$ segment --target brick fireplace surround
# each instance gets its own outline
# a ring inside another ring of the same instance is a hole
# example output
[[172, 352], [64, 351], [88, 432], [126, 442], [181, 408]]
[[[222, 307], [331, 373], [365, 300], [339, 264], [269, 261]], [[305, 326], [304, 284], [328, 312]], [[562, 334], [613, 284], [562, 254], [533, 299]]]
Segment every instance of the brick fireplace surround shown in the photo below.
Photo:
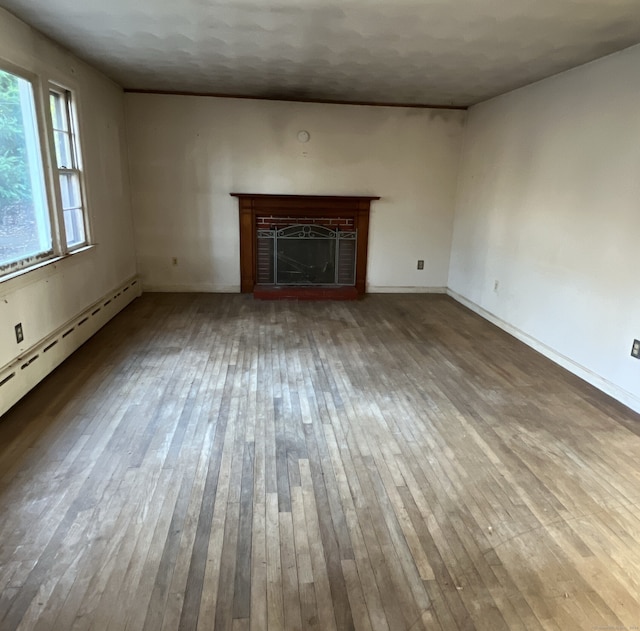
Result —
[[[241, 293], [253, 293], [256, 298], [269, 299], [355, 299], [364, 295], [366, 286], [367, 252], [370, 203], [380, 197], [366, 196], [310, 196], [230, 193], [239, 200]], [[357, 245], [355, 280], [354, 284], [333, 287], [315, 286], [282, 286], [262, 283], [261, 263], [264, 267], [264, 258], [258, 247], [258, 230], [281, 229], [295, 224], [313, 225], [345, 232], [357, 231], [356, 241]]]

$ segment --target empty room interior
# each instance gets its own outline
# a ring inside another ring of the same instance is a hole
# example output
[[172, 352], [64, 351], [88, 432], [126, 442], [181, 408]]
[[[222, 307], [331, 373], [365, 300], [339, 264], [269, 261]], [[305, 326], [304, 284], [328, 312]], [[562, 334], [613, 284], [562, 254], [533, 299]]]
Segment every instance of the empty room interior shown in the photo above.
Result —
[[579, 630], [640, 628], [640, 8], [637, 0], [458, 0], [262, 0], [112, 0], [2, 0], [0, 11], [0, 630], [283, 631]]

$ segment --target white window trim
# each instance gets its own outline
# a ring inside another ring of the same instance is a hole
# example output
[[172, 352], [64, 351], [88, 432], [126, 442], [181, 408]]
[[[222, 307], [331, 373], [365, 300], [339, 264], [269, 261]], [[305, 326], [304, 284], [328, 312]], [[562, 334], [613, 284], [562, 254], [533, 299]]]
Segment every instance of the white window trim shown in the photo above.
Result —
[[[52, 239], [52, 249], [7, 265], [0, 273], [0, 285], [7, 283], [13, 285], [21, 277], [45, 268], [55, 268], [56, 264], [72, 255], [93, 250], [95, 246], [92, 229], [83, 159], [83, 135], [81, 131], [78, 90], [64, 82], [45, 77], [0, 57], [0, 69], [15, 75], [31, 84], [34, 103], [34, 109], [44, 183], [44, 195], [46, 201]], [[75, 158], [79, 180], [85, 235], [85, 240], [68, 248], [66, 241], [62, 203], [53, 129], [49, 100], [51, 90], [70, 94], [70, 112], [71, 136], [74, 143]]]
[[[79, 122], [77, 102], [78, 98], [77, 91], [60, 82], [48, 81], [47, 104], [51, 93], [55, 92], [65, 99], [65, 114], [69, 128], [69, 133], [70, 149], [73, 164], [72, 168], [58, 168], [55, 146], [54, 125], [51, 116], [50, 107], [47, 107], [47, 126], [50, 137], [48, 142], [51, 149], [51, 161], [55, 175], [54, 180], [54, 187], [57, 211], [59, 215], [61, 254], [69, 254], [86, 247], [92, 243], [86, 191], [86, 183], [84, 175], [83, 158], [82, 135], [79, 130]], [[68, 246], [64, 224], [64, 211], [60, 187], [60, 174], [66, 172], [77, 175], [78, 179], [81, 208], [85, 240], [79, 243]]]
[[83, 253], [88, 253], [93, 251], [98, 247], [97, 244], [90, 244], [64, 255], [55, 255], [50, 258], [37, 261], [30, 267], [18, 270], [13, 270], [0, 278], [0, 301], [4, 295], [14, 292], [35, 282], [41, 281], [49, 277], [58, 271], [60, 264], [64, 268], [69, 265], [82, 258]]
[[35, 120], [40, 153], [39, 160], [42, 170], [45, 202], [47, 206], [46, 211], [49, 217], [52, 242], [52, 248], [14, 262], [4, 264], [0, 272], [0, 283], [4, 282], [5, 278], [27, 273], [32, 269], [51, 259], [55, 258], [61, 254], [57, 247], [57, 232], [55, 222], [54, 200], [51, 195], [51, 178], [47, 124], [44, 112], [40, 77], [35, 73], [3, 59], [0, 59], [0, 68], [6, 72], [14, 75], [30, 83], [32, 90]]

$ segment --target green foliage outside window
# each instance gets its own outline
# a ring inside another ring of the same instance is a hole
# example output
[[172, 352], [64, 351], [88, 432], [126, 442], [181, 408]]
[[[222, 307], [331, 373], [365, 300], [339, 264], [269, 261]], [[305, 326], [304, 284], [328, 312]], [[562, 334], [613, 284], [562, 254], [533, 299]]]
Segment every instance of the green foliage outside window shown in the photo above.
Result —
[[24, 262], [28, 263], [31, 257], [50, 251], [52, 246], [49, 218], [42, 174], [32, 91], [28, 81], [10, 73], [0, 70], [0, 273], [10, 271]]
[[[0, 211], [3, 215], [14, 210], [22, 203], [29, 203], [31, 199], [31, 190], [27, 160], [26, 149], [18, 83], [18, 78], [12, 75], [0, 70]], [[0, 216], [0, 221], [4, 218]]]

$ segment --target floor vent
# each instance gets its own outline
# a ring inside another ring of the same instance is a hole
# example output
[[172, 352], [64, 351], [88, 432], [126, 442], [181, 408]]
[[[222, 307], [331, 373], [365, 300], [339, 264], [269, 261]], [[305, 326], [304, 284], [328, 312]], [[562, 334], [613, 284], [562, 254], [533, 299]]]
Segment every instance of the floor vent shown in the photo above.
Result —
[[39, 354], [37, 354], [30, 358], [28, 362], [27, 362], [21, 366], [21, 370], [23, 370], [27, 368], [35, 361], [39, 358]]
[[4, 377], [1, 381], [0, 379], [0, 387], [1, 387], [7, 383], [12, 379], [15, 377], [15, 372], [13, 372]]

